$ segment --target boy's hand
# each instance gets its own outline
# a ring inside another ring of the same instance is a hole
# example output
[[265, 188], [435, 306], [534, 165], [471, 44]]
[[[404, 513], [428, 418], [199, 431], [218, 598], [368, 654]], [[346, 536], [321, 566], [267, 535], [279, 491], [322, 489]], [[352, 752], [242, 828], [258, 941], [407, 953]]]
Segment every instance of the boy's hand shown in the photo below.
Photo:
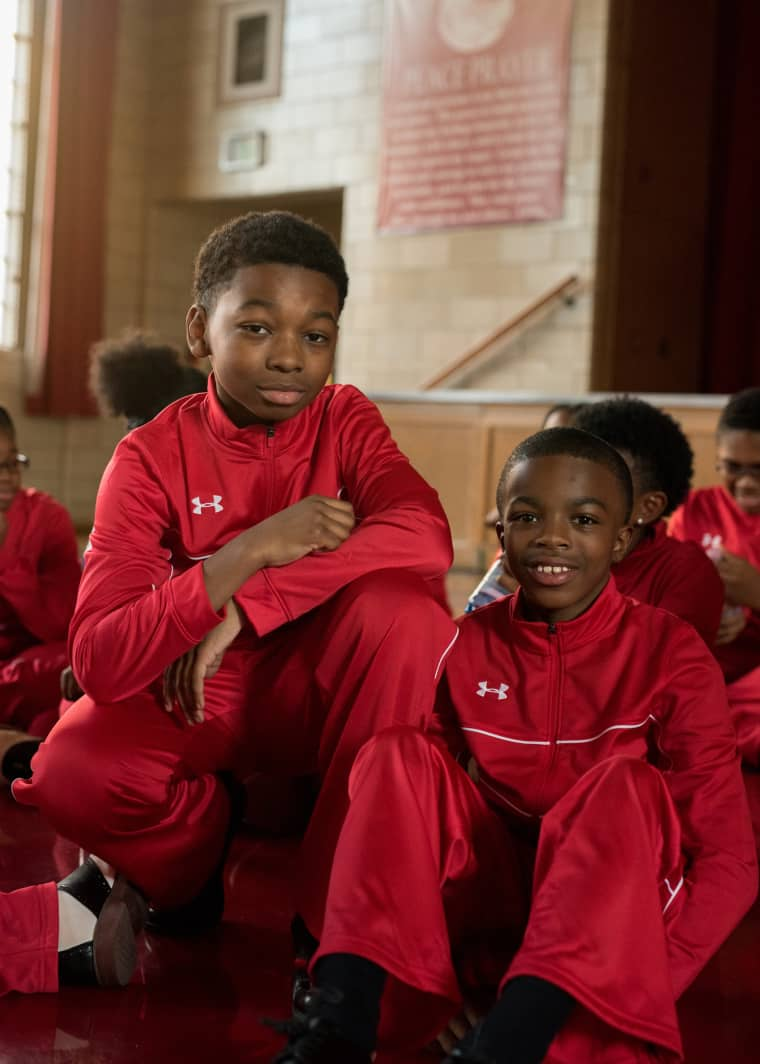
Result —
[[316, 495], [312, 495], [262, 521], [251, 530], [253, 540], [265, 566], [284, 566], [301, 558], [314, 551], [332, 551], [338, 548], [349, 536], [355, 525], [355, 515], [350, 503], [337, 499]]
[[715, 641], [716, 646], [721, 646], [731, 643], [741, 632], [746, 627], [747, 617], [743, 609], [739, 607], [735, 607], [727, 606], [723, 610], [719, 627]]
[[173, 712], [175, 699], [189, 725], [204, 722], [204, 682], [217, 672], [222, 662], [225, 651], [240, 632], [243, 622], [242, 612], [233, 599], [227, 603], [225, 619], [207, 634], [202, 641], [167, 668], [164, 675], [164, 705], [167, 712]]
[[760, 572], [744, 558], [723, 550], [720, 557], [715, 563], [724, 585], [727, 598], [732, 604], [746, 606], [753, 609], [760, 609]]
[[447, 1056], [453, 1049], [469, 1030], [477, 1024], [481, 1018], [469, 1005], [465, 1004], [462, 1012], [450, 1020], [448, 1027], [437, 1036], [437, 1042]]

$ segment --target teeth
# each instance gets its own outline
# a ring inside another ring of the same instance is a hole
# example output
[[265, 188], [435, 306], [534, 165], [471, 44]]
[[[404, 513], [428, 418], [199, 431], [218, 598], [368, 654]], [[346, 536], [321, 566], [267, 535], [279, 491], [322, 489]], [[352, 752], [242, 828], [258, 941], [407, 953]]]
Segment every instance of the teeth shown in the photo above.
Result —
[[536, 569], [539, 573], [556, 574], [566, 573], [570, 571], [569, 567], [563, 566], [537, 565]]

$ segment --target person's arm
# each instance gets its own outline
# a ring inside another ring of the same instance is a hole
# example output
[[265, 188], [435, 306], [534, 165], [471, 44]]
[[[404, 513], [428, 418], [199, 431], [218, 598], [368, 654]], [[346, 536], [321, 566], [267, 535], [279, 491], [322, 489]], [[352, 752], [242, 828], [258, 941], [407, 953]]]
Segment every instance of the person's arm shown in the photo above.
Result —
[[677, 808], [682, 830], [682, 847], [687, 860], [683, 888], [686, 896], [681, 909], [668, 927], [669, 950], [675, 995], [680, 996], [746, 913], [757, 895], [757, 859], [752, 827], [722, 676], [711, 656], [687, 629], [676, 633], [669, 663], [665, 704], [660, 720], [662, 731], [659, 741], [663, 774]]
[[734, 605], [746, 607], [754, 611], [760, 611], [760, 571], [746, 559], [723, 549], [715, 562], [718, 573], [723, 583], [727, 600]]
[[74, 608], [80, 575], [80, 566], [75, 532], [68, 512], [58, 502], [42, 497], [31, 511], [22, 535], [14, 541], [17, 547], [0, 572], [0, 593], [13, 608], [24, 628], [42, 643], [65, 640]]
[[319, 606], [344, 586], [367, 573], [383, 569], [409, 569], [428, 579], [447, 573], [454, 555], [448, 523], [437, 495], [400, 452], [375, 405], [354, 389], [346, 389], [342, 402], [340, 431], [335, 440], [343, 479], [343, 497], [352, 504], [357, 524], [343, 544], [332, 553], [310, 554], [284, 568], [265, 567], [245, 583], [234, 597], [259, 635], [263, 635]]
[[695, 544], [678, 555], [678, 565], [672, 564], [669, 568], [663, 590], [657, 601], [652, 604], [667, 610], [694, 626], [709, 648], [714, 646], [721, 619], [724, 602], [724, 590], [722, 581], [710, 559]]

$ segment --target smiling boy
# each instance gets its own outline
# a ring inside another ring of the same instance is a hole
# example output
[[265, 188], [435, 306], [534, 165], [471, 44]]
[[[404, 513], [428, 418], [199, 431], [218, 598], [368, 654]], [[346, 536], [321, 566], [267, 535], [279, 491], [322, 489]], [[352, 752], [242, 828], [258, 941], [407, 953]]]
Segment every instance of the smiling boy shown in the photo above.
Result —
[[59, 723], [34, 760], [34, 779], [14, 791], [20, 802], [39, 806], [57, 829], [130, 879], [153, 904], [155, 929], [198, 931], [222, 918], [222, 863], [240, 799], [238, 781], [255, 770], [288, 776], [319, 772], [321, 789], [303, 844], [298, 890], [300, 917], [318, 934], [335, 837], [346, 807], [346, 777], [361, 745], [380, 728], [399, 721], [423, 725], [432, 710], [437, 672], [456, 629], [430, 590], [451, 565], [449, 528], [437, 497], [397, 449], [376, 407], [352, 386], [329, 385], [348, 280], [342, 258], [327, 232], [285, 211], [244, 215], [213, 232], [199, 253], [186, 335], [192, 356], [212, 362], [208, 393], [179, 400], [120, 443], [102, 479], [78, 603], [71, 629], [72, 668], [85, 694]]
[[498, 999], [484, 1019], [463, 1036], [446, 1059], [474, 1064], [616, 1064], [681, 1058], [675, 1002], [750, 906], [757, 887], [755, 847], [720, 672], [699, 635], [673, 615], [620, 595], [609, 570], [629, 544], [632, 483], [626, 463], [607, 443], [574, 428], [539, 432], [519, 445], [504, 468], [497, 495], [503, 545], [520, 587], [514, 595], [462, 618], [436, 702], [440, 726], [432, 736], [409, 727], [389, 729], [362, 749], [349, 780], [351, 803], [336, 850], [322, 938], [312, 969], [315, 986], [306, 1022], [295, 1026], [279, 1064], [337, 1061], [367, 1064], [376, 1045], [421, 1044], [447, 1024], [461, 1035], [471, 1024], [454, 1016], [464, 997], [498, 984]]

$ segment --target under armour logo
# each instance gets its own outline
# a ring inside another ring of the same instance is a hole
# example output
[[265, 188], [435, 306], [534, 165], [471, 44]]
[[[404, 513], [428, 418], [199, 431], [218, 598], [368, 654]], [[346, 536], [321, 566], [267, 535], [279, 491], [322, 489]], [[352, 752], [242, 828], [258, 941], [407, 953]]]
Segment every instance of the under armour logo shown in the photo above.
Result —
[[706, 550], [711, 550], [709, 549], [717, 550], [722, 547], [722, 536], [719, 534], [713, 535], [709, 533], [705, 533], [702, 538], [702, 547]]
[[202, 514], [204, 509], [211, 509], [216, 513], [222, 512], [224, 508], [221, 503], [222, 495], [214, 494], [211, 501], [206, 502], [202, 502], [199, 495], [191, 499], [193, 506], [193, 514], [198, 515]]
[[486, 694], [492, 694], [497, 696], [498, 700], [506, 700], [508, 696], [509, 685], [505, 683], [501, 683], [498, 688], [493, 688], [488, 686], [486, 681], [480, 681], [476, 693], [480, 698], [485, 698]]

